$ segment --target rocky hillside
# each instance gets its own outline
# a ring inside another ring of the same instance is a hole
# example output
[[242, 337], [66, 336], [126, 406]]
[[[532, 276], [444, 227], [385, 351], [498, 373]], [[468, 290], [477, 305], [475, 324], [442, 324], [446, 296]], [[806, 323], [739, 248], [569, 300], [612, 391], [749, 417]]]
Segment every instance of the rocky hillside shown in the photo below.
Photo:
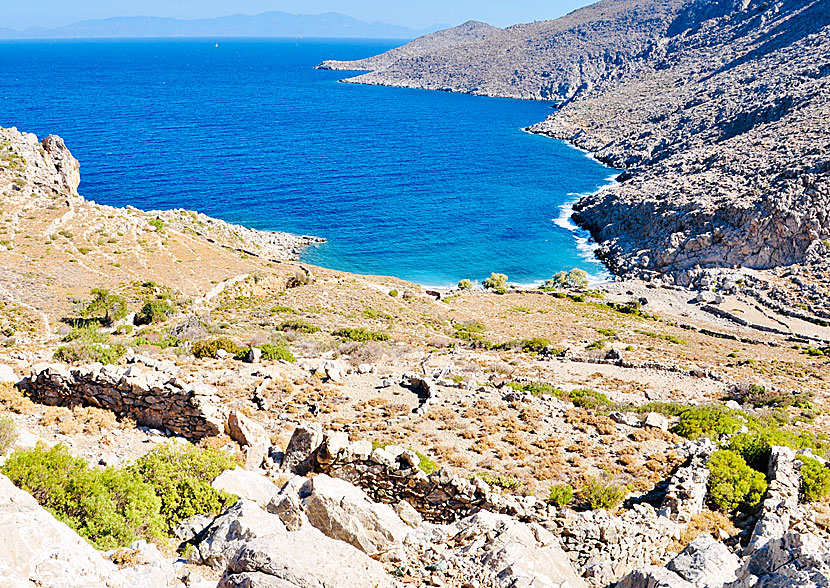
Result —
[[369, 68], [374, 71], [349, 81], [449, 90], [499, 96], [566, 100], [562, 108], [531, 130], [569, 141], [596, 154], [604, 162], [625, 170], [618, 186], [581, 200], [576, 217], [602, 245], [599, 253], [618, 274], [665, 275], [685, 283], [694, 267], [769, 267], [825, 260], [830, 226], [826, 213], [830, 189], [829, 131], [823, 123], [830, 111], [826, 56], [830, 50], [830, 7], [821, 0], [662, 1], [604, 1], [557, 20], [499, 30], [473, 24], [420, 40], [376, 58], [353, 63], [325, 62], [325, 68]]

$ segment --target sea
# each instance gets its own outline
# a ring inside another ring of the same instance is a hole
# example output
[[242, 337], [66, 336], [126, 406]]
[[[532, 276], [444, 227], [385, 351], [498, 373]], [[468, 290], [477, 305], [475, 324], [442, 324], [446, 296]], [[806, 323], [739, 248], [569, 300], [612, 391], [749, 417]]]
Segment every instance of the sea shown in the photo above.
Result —
[[590, 237], [571, 222], [570, 207], [578, 197], [607, 185], [616, 172], [564, 143], [522, 130], [551, 114], [551, 103], [480, 97], [450, 93], [338, 83], [350, 73], [314, 69], [324, 59], [352, 60], [374, 55], [404, 43], [386, 40], [259, 39], [179, 39], [173, 40], [0, 41], [0, 125], [44, 135], [60, 134], [81, 164], [81, 195], [98, 203], [147, 209], [187, 208], [252, 228], [321, 236], [327, 242], [307, 248], [301, 258], [308, 263], [362, 274], [392, 275], [428, 286], [450, 286], [464, 278], [480, 281], [494, 272], [507, 274], [511, 284], [537, 284], [559, 271], [580, 267], [596, 280], [608, 278], [605, 269], [594, 257]]

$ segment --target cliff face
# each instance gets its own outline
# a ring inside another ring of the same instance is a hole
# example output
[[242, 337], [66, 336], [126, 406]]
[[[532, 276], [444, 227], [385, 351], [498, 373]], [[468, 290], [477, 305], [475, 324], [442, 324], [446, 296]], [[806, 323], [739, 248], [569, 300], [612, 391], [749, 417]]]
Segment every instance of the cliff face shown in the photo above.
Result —
[[[353, 81], [434, 88], [451, 80], [449, 90], [517, 97], [567, 99], [564, 107], [531, 130], [570, 141], [597, 154], [602, 161], [627, 170], [619, 186], [581, 200], [576, 218], [603, 244], [599, 252], [614, 271], [624, 274], [662, 273], [682, 280], [695, 267], [766, 267], [822, 260], [828, 252], [824, 242], [830, 235], [830, 127], [826, 124], [830, 110], [830, 4], [821, 0], [623, 1], [606, 0], [556, 21], [517, 26], [470, 41], [440, 69], [428, 66], [454, 50], [415, 42], [397, 51], [404, 56], [392, 61], [389, 55], [364, 61], [361, 66], [381, 68]], [[460, 60], [463, 64], [456, 76], [450, 75]], [[480, 49], [480, 68], [474, 62]]]

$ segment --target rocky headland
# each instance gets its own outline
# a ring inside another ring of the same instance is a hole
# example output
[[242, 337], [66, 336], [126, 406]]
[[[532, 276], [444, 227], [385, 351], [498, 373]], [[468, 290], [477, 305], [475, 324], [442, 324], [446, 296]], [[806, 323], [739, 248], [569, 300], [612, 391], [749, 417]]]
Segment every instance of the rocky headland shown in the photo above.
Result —
[[829, 139], [826, 120], [830, 111], [826, 56], [830, 50], [830, 13], [826, 1], [676, 0], [669, 1], [605, 0], [559, 19], [499, 29], [473, 22], [420, 39], [376, 57], [354, 62], [326, 61], [321, 68], [371, 71], [345, 81], [519, 98], [557, 100], [561, 108], [530, 130], [568, 141], [595, 154], [602, 161], [623, 171], [616, 186], [580, 200], [575, 217], [600, 243], [599, 255], [617, 275], [652, 277], [688, 285], [700, 268], [769, 268], [811, 263], [826, 269], [830, 231], [826, 214], [830, 189]]

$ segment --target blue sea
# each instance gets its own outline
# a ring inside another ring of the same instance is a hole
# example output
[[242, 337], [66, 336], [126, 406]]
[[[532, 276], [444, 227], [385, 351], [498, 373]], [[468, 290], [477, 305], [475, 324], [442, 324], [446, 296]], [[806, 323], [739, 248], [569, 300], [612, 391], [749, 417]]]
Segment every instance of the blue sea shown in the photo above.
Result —
[[61, 135], [82, 165], [81, 195], [100, 203], [149, 209], [187, 208], [255, 228], [323, 236], [327, 243], [307, 249], [302, 258], [309, 263], [364, 274], [392, 275], [427, 285], [450, 285], [465, 277], [479, 281], [494, 271], [507, 274], [512, 283], [538, 283], [560, 270], [581, 267], [597, 278], [607, 275], [592, 254], [588, 238], [569, 221], [568, 207], [578, 196], [606, 185], [614, 172], [560, 141], [529, 134], [521, 129], [542, 120], [552, 111], [547, 103], [337, 83], [348, 73], [314, 70], [323, 59], [354, 59], [374, 55], [400, 44], [388, 41], [298, 40], [221, 40], [46, 41], [0, 42], [0, 125], [36, 133]]

